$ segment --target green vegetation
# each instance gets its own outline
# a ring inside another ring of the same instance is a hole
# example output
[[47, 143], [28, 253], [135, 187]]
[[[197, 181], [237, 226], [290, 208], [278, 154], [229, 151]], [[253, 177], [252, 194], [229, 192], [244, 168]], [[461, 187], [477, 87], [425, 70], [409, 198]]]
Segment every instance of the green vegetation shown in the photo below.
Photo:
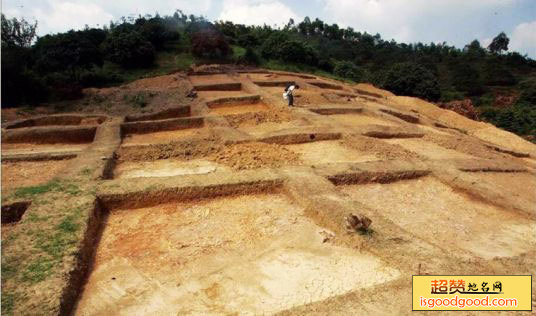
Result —
[[77, 195], [82, 192], [79, 187], [75, 184], [57, 180], [54, 179], [44, 184], [40, 185], [23, 187], [17, 188], [13, 194], [15, 198], [31, 198], [38, 195], [50, 192], [64, 192], [70, 195]]
[[[483, 119], [522, 135], [533, 135], [536, 123], [533, 118], [534, 101], [516, 101], [500, 109], [493, 108], [494, 100], [503, 90], [512, 95], [520, 95], [527, 89], [535, 89], [536, 80], [526, 80], [536, 75], [536, 61], [515, 52], [508, 52], [509, 38], [501, 32], [486, 49], [476, 39], [460, 49], [445, 44], [399, 43], [382, 39], [380, 34], [373, 35], [306, 17], [302, 22], [296, 23], [292, 20], [281, 29], [268, 26], [248, 26], [221, 21], [212, 23], [203, 18], [176, 12], [170, 16], [141, 16], [113, 22], [101, 29], [92, 28], [44, 36], [34, 42], [36, 25], [23, 20], [9, 19], [2, 15], [2, 74], [11, 80], [2, 80], [2, 97], [4, 106], [23, 106], [40, 102], [79, 98], [83, 87], [102, 87], [120, 84], [141, 78], [166, 74], [186, 69], [193, 64], [212, 63], [232, 63], [260, 66], [267, 68], [311, 73], [352, 82], [369, 82], [398, 94], [421, 97], [429, 100], [446, 102], [470, 98]], [[129, 102], [138, 107], [144, 107], [147, 96], [140, 96]], [[506, 123], [511, 118], [516, 122]]]

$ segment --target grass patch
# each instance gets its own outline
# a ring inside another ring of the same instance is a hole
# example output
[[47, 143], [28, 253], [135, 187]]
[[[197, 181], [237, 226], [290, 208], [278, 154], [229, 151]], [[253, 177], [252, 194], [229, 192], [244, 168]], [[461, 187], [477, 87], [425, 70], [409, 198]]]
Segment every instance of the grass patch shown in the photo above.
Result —
[[52, 274], [52, 269], [55, 265], [53, 260], [42, 257], [39, 257], [38, 259], [29, 265], [27, 267], [23, 273], [23, 280], [27, 282], [33, 283], [37, 283], [42, 281]]
[[2, 289], [1, 300], [1, 311], [2, 315], [13, 315], [13, 310], [15, 298], [15, 295], [11, 293], [7, 293], [3, 290]]
[[374, 230], [373, 229], [369, 227], [370, 228], [360, 228], [356, 230], [357, 233], [364, 236], [372, 236], [374, 234]]
[[14, 195], [17, 198], [28, 198], [37, 195], [49, 192], [58, 190], [61, 186], [59, 181], [57, 180], [52, 180], [47, 183], [40, 185], [34, 186], [30, 186], [18, 188], [15, 190]]
[[64, 183], [59, 180], [55, 179], [44, 184], [35, 186], [30, 186], [17, 188], [13, 194], [15, 198], [32, 198], [38, 195], [50, 192], [64, 192], [71, 195], [77, 195], [81, 192], [80, 188], [76, 185], [71, 183]]

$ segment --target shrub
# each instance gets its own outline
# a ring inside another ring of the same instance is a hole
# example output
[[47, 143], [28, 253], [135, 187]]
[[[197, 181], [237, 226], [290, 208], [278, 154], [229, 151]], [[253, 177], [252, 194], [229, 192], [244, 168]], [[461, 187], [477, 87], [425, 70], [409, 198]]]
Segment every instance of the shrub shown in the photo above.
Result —
[[509, 69], [506, 68], [500, 61], [500, 59], [492, 59], [486, 63], [484, 70], [484, 80], [487, 85], [511, 86], [516, 84], [517, 80]]
[[318, 67], [323, 70], [329, 72], [333, 72], [335, 66], [332, 60], [327, 58], [323, 58], [318, 61]]
[[536, 109], [536, 84], [535, 84], [524, 89], [516, 103], [517, 105], [528, 106]]
[[279, 32], [275, 32], [268, 36], [268, 37], [263, 43], [261, 47], [261, 53], [262, 57], [266, 58], [279, 59], [280, 57], [280, 52], [282, 43], [289, 41], [289, 36], [285, 33]]
[[422, 98], [433, 101], [438, 101], [441, 95], [437, 77], [431, 72], [425, 68], [417, 64], [409, 63], [401, 63], [393, 65], [386, 75], [383, 87], [384, 88], [396, 94], [400, 95], [413, 96]]
[[254, 50], [253, 48], [249, 47], [247, 47], [245, 52], [244, 55], [239, 57], [237, 61], [238, 64], [240, 64], [256, 66], [260, 64], [260, 58]]
[[308, 44], [304, 42], [291, 40], [282, 43], [280, 47], [279, 56], [278, 56], [281, 60], [289, 62], [300, 63], [314, 66], [318, 64], [318, 58], [316, 53], [314, 49]]
[[346, 61], [336, 62], [333, 72], [335, 75], [358, 82], [362, 82], [364, 79], [364, 71], [353, 63], [351, 62]]
[[231, 53], [231, 49], [228, 43], [223, 35], [219, 31], [207, 29], [193, 33], [191, 36], [191, 49], [194, 56], [205, 58], [225, 58]]
[[102, 69], [103, 68], [95, 68], [94, 70], [82, 72], [80, 79], [80, 84], [85, 87], [102, 87], [107, 86], [113, 84], [122, 83], [123, 79], [120, 75], [114, 72]]
[[279, 59], [288, 62], [300, 63], [314, 66], [318, 64], [318, 55], [311, 45], [304, 42], [290, 39], [286, 33], [276, 32], [278, 33], [272, 33], [263, 44], [261, 48], [261, 53], [264, 58]]
[[484, 87], [482, 82], [481, 77], [478, 71], [475, 67], [468, 63], [460, 63], [454, 66], [452, 76], [452, 83], [457, 90], [465, 93], [470, 96], [480, 95], [484, 93]]
[[126, 31], [114, 30], [102, 44], [102, 48], [106, 54], [107, 58], [111, 61], [127, 68], [134, 68], [151, 66], [154, 62], [155, 58], [155, 50], [152, 44], [148, 41], [137, 31]]

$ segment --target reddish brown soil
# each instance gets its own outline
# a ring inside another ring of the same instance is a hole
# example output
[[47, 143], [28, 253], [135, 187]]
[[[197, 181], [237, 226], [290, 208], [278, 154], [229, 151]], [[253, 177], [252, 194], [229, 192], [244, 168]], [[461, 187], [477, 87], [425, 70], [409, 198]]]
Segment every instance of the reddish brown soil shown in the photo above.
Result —
[[2, 163], [2, 191], [6, 191], [13, 188], [36, 185], [48, 182], [56, 176], [59, 172], [67, 167], [70, 162], [69, 160], [53, 160], [55, 161], [16, 162]]
[[227, 115], [238, 114], [249, 113], [267, 111], [270, 109], [264, 104], [260, 103], [251, 103], [249, 104], [228, 105], [222, 106], [218, 106], [211, 109], [210, 113], [217, 115]]
[[246, 143], [244, 144], [238, 144], [229, 146], [224, 148], [213, 155], [211, 159], [218, 163], [229, 166], [236, 170], [265, 168], [276, 168], [284, 165], [299, 164], [300, 160], [299, 155], [281, 145], [262, 143]]
[[163, 143], [167, 143], [201, 134], [204, 130], [200, 128], [192, 128], [188, 129], [184, 129], [171, 131], [165, 131], [152, 133], [142, 134], [133, 134], [125, 136], [122, 141], [122, 145], [128, 146], [131, 145], [154, 144]]

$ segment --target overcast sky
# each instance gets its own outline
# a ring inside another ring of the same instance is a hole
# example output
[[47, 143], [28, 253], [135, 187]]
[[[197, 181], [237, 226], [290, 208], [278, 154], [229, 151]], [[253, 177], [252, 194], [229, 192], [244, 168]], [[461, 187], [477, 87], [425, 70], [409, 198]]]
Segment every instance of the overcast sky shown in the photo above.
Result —
[[317, 17], [328, 23], [336, 23], [343, 27], [350, 26], [359, 31], [366, 31], [373, 34], [380, 33], [385, 40], [395, 39], [400, 42], [446, 42], [451, 45], [462, 47], [474, 39], [480, 40], [483, 46], [487, 46], [493, 37], [503, 30], [510, 39], [510, 51], [517, 51], [536, 59], [536, 0], [192, 0], [12, 0], [2, 0], [2, 12], [9, 17], [22, 17], [39, 20], [38, 33], [41, 35], [91, 26], [101, 26], [125, 16], [159, 12], [161, 15], [171, 14], [178, 8], [189, 14], [202, 15], [211, 20], [229, 20], [236, 23], [255, 24], [284, 25], [291, 17], [300, 22], [306, 15], [313, 19]]

